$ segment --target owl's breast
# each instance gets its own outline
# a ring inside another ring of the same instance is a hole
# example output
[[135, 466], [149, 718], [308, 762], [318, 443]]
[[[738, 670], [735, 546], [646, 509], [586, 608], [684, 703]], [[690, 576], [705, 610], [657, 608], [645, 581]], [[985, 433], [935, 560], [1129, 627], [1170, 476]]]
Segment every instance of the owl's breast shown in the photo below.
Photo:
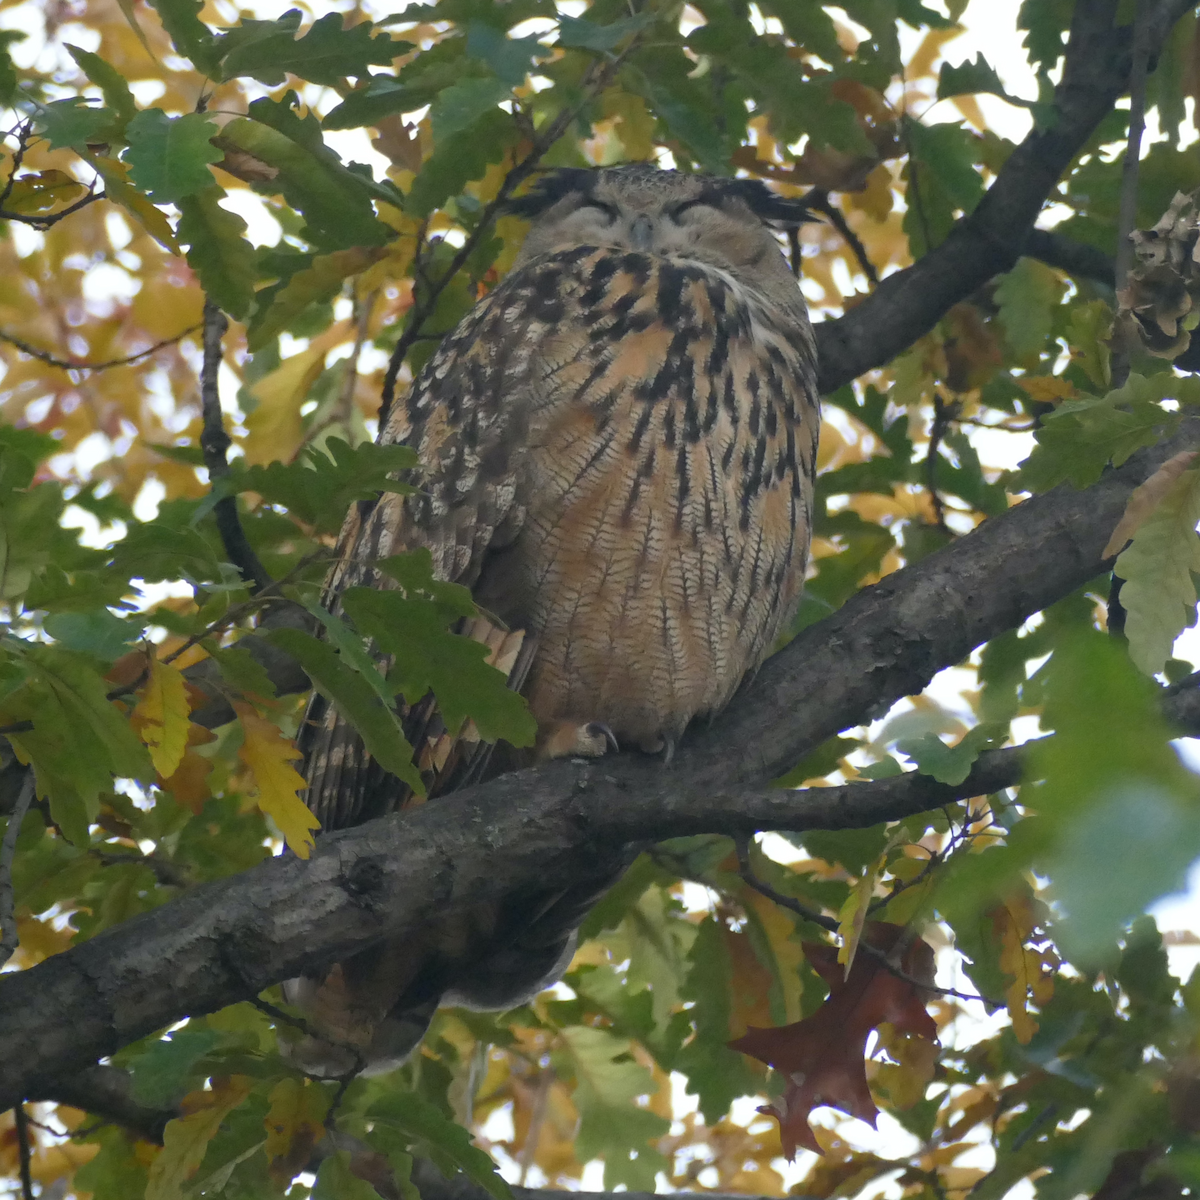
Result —
[[593, 250], [564, 266], [548, 261], [565, 314], [532, 349], [530, 440], [523, 470], [524, 524], [513, 543], [487, 560], [477, 589], [481, 604], [539, 637], [539, 649], [525, 694], [538, 721], [603, 721], [623, 740], [652, 749], [677, 736], [694, 715], [723, 707], [745, 673], [763, 659], [796, 607], [807, 561], [818, 419], [810, 334], [801, 304], [790, 322], [770, 318], [752, 296], [715, 271], [646, 254]]

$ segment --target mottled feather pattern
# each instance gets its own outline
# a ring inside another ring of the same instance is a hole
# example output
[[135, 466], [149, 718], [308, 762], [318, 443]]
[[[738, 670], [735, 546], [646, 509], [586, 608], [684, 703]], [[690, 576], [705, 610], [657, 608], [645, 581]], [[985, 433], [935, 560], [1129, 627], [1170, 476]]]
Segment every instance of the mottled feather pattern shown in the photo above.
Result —
[[[469, 586], [485, 615], [464, 631], [485, 643], [527, 699], [541, 731], [536, 755], [604, 752], [606, 735], [648, 752], [671, 747], [693, 717], [718, 711], [771, 648], [795, 612], [807, 563], [819, 419], [814, 340], [800, 292], [764, 220], [798, 219], [788, 202], [747, 181], [714, 180], [639, 167], [552, 175], [530, 206], [542, 211], [512, 272], [446, 337], [380, 432], [380, 442], [412, 445], [421, 463], [411, 496], [388, 494], [349, 513], [326, 589], [330, 609], [348, 586], [393, 586], [372, 564], [399, 551], [428, 547], [437, 576]], [[519, 897], [424, 938], [343, 963], [334, 990], [308, 1007], [345, 1012], [341, 1034], [360, 1044], [387, 1013], [407, 1015], [438, 990], [486, 1006], [517, 1003], [560, 971], [573, 928], [604, 881], [599, 875], [565, 894]], [[351, 727], [317, 696], [302, 735], [311, 807], [329, 830], [393, 810], [408, 800], [408, 788], [373, 764]], [[477, 740], [447, 738], [430, 697], [402, 713], [432, 795], [479, 777], [487, 759]], [[379, 1032], [372, 1056], [386, 1059], [397, 1047]]]

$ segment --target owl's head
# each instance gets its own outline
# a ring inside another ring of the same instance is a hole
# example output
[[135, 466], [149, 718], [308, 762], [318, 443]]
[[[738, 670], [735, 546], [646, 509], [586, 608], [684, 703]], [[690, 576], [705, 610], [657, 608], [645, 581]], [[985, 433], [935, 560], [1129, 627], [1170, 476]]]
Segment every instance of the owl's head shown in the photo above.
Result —
[[793, 227], [811, 218], [802, 203], [779, 196], [760, 181], [687, 174], [640, 164], [595, 170], [567, 168], [547, 174], [529, 194], [510, 203], [510, 211], [534, 220], [518, 262], [580, 245], [608, 246], [705, 263], [744, 278], [785, 278], [794, 291], [795, 285], [772, 230]]

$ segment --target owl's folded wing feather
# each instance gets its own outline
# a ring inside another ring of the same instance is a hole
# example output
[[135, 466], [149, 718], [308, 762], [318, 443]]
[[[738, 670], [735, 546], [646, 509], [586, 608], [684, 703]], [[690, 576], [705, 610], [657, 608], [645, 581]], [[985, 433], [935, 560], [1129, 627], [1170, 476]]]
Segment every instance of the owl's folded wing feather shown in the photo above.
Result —
[[[551, 327], [531, 310], [528, 279], [516, 271], [474, 310], [444, 341], [380, 432], [380, 444], [404, 444], [416, 450], [422, 468], [412, 481], [418, 490], [407, 497], [389, 493], [351, 509], [340, 536], [336, 562], [325, 582], [324, 604], [336, 614], [344, 591], [353, 586], [392, 587], [374, 565], [392, 554], [424, 547], [430, 551], [436, 578], [472, 587], [478, 577], [485, 553], [512, 540], [525, 517], [520, 492], [536, 348]], [[304, 798], [326, 830], [341, 828], [396, 810], [410, 797], [409, 788], [373, 761], [352, 725], [324, 697], [314, 694], [299, 738], [308, 788]], [[486, 760], [487, 747], [467, 737], [448, 738], [430, 696], [410, 707], [401, 705], [402, 725], [432, 794], [459, 786], [477, 776]], [[532, 640], [476, 618], [460, 630], [489, 646], [491, 662], [506, 673], [514, 691], [522, 687], [535, 647]]]

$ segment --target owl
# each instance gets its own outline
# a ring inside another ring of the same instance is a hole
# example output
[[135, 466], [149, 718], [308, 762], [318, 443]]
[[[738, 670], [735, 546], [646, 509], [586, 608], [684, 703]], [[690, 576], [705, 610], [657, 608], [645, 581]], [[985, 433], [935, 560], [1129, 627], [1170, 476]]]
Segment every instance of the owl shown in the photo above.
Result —
[[[557, 170], [511, 207], [533, 221], [514, 268], [446, 338], [379, 430], [379, 442], [412, 446], [422, 462], [413, 495], [388, 494], [349, 513], [326, 591], [329, 606], [347, 586], [390, 586], [371, 564], [394, 553], [426, 547], [438, 577], [467, 585], [485, 614], [463, 631], [479, 639], [526, 699], [540, 731], [531, 757], [598, 756], [617, 746], [669, 757], [689, 721], [720, 712], [746, 674], [759, 665], [795, 613], [807, 564], [819, 422], [815, 344], [804, 301], [774, 232], [805, 220], [804, 208], [756, 182], [635, 167]], [[439, 1001], [502, 1009], [521, 1002], [565, 969], [579, 920], [611, 880], [614, 856], [599, 855], [597, 872], [567, 893], [521, 895], [398, 945], [385, 943], [336, 966], [325, 977], [291, 981], [287, 995], [307, 1010], [320, 1033], [297, 1052], [309, 1069], [345, 1070], [354, 1062], [391, 1066], [411, 1050]], [[348, 826], [404, 805], [407, 788], [372, 761], [350, 724], [317, 696], [302, 731], [309, 804], [326, 829]], [[488, 757], [478, 743], [448, 739], [429, 698], [403, 714], [432, 795], [481, 776]]]

